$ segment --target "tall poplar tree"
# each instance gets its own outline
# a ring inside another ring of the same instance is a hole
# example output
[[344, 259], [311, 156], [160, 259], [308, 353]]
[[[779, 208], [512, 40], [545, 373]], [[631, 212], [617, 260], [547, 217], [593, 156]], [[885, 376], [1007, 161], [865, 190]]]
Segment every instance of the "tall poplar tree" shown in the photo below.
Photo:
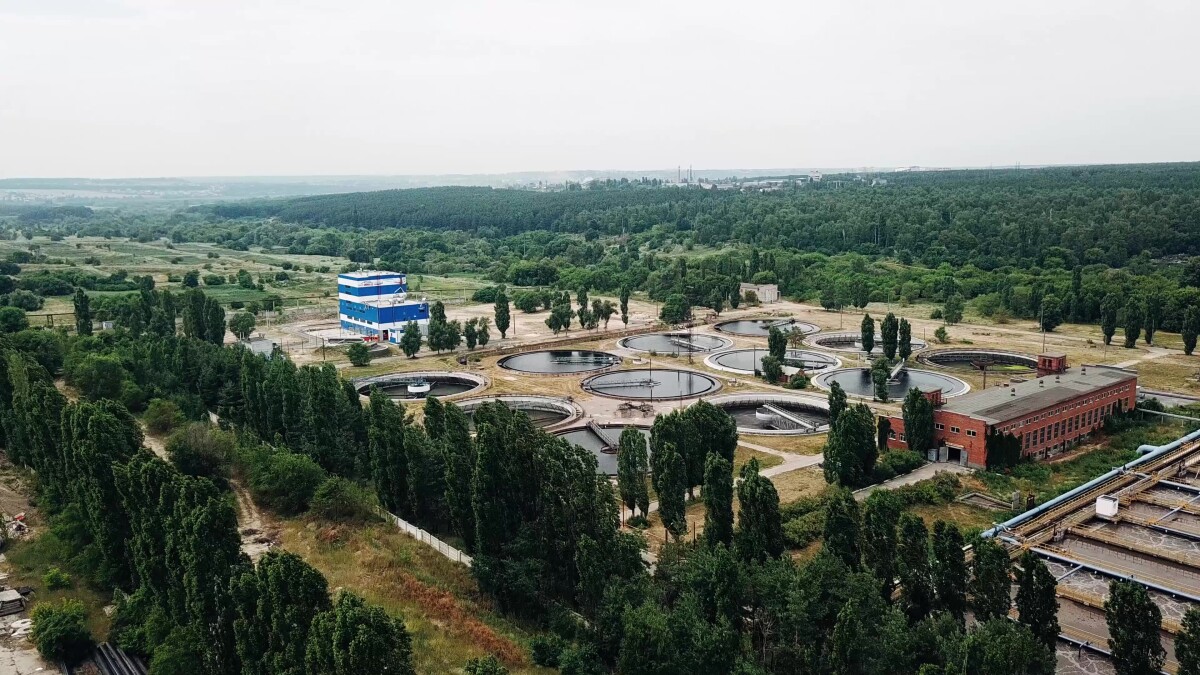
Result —
[[1191, 355], [1196, 347], [1197, 341], [1197, 336], [1200, 335], [1200, 308], [1195, 305], [1189, 305], [1185, 310], [1181, 332], [1184, 348], [1185, 355]]
[[1058, 611], [1058, 602], [1056, 596], [1056, 580], [1043, 561], [1030, 551], [1026, 551], [1020, 560], [1017, 576], [1018, 589], [1016, 601], [1020, 622], [1029, 627], [1034, 636], [1049, 648], [1055, 647], [1060, 631], [1057, 615]]
[[734, 522], [733, 505], [733, 480], [731, 463], [714, 453], [710, 453], [705, 464], [705, 477], [703, 495], [705, 506], [705, 520], [704, 541], [710, 547], [715, 547], [719, 544], [728, 547], [732, 546]]
[[639, 509], [643, 518], [648, 516], [648, 505], [649, 497], [647, 483], [649, 471], [649, 463], [646, 438], [638, 429], [628, 427], [623, 430], [618, 442], [618, 491], [624, 505], [634, 515]]
[[495, 326], [500, 333], [502, 339], [506, 339], [506, 334], [511, 324], [511, 311], [509, 301], [505, 288], [502, 284], [497, 290], [494, 306], [494, 310]]
[[860, 339], [862, 344], [862, 348], [865, 353], [869, 355], [873, 350], [875, 346], [875, 323], [869, 314], [864, 314], [860, 329]]
[[920, 389], [914, 387], [909, 390], [902, 405], [902, 415], [906, 440], [909, 449], [923, 455], [934, 444], [934, 417], [932, 404]]
[[826, 498], [824, 532], [824, 550], [839, 558], [849, 569], [855, 570], [859, 569], [861, 555], [859, 546], [860, 538], [860, 522], [858, 506], [853, 494], [845, 488], [838, 487]]
[[897, 531], [902, 505], [894, 492], [887, 490], [874, 490], [865, 501], [862, 516], [861, 541], [862, 560], [864, 567], [873, 574], [880, 584], [882, 598], [890, 601], [892, 589], [896, 575], [898, 535]]
[[928, 531], [920, 518], [910, 513], [904, 513], [900, 516], [897, 549], [897, 564], [902, 594], [901, 598], [902, 608], [911, 623], [919, 622], [930, 614], [934, 601], [934, 593], [929, 551]]
[[1125, 338], [1124, 345], [1125, 348], [1134, 348], [1143, 326], [1143, 312], [1142, 303], [1140, 299], [1136, 297], [1131, 297], [1126, 304], [1123, 311], [1124, 317], [1124, 334]]
[[1120, 296], [1116, 293], [1108, 293], [1101, 302], [1100, 309], [1100, 323], [1105, 345], [1110, 345], [1115, 334], [1121, 309]]
[[898, 355], [901, 360], [907, 360], [912, 352], [912, 339], [911, 324], [905, 319], [901, 318], [899, 321], [898, 332]]
[[893, 313], [889, 312], [881, 322], [882, 346], [883, 353], [886, 358], [890, 360], [895, 358], [897, 352], [899, 337], [899, 322]]
[[932, 572], [936, 603], [936, 608], [949, 614], [961, 625], [965, 621], [966, 592], [969, 576], [963, 549], [964, 541], [961, 533], [955, 525], [939, 520], [934, 523], [932, 546], [933, 554]]
[[81, 336], [88, 336], [92, 335], [93, 328], [89, 297], [82, 288], [77, 288], [74, 298], [74, 312], [77, 334]]
[[1110, 585], [1109, 596], [1103, 605], [1109, 633], [1109, 646], [1117, 675], [1144, 675], [1161, 672], [1165, 660], [1165, 652], [1160, 636], [1162, 618], [1160, 609], [1150, 597], [1145, 587], [1135, 581], [1115, 580]]
[[834, 381], [830, 388], [827, 399], [828, 401], [828, 411], [831, 425], [835, 424], [842, 413], [847, 409], [848, 405], [847, 395], [838, 382]]
[[973, 575], [969, 586], [971, 601], [976, 617], [981, 621], [1006, 617], [1011, 605], [1011, 592], [1010, 563], [1007, 551], [999, 544], [991, 539], [982, 539], [974, 548], [975, 555]]
[[686, 490], [686, 467], [685, 462], [673, 443], [667, 442], [656, 453], [662, 452], [662, 458], [658, 465], [662, 469], [655, 473], [655, 485], [659, 503], [659, 513], [665, 529], [676, 539], [682, 537], [687, 531], [685, 494]]
[[739, 557], [746, 561], [763, 561], [778, 558], [784, 552], [784, 542], [778, 494], [772, 482], [760, 474], [757, 459], [752, 459], [741, 469], [741, 481], [737, 487], [739, 507], [738, 528], [734, 536], [734, 545]]

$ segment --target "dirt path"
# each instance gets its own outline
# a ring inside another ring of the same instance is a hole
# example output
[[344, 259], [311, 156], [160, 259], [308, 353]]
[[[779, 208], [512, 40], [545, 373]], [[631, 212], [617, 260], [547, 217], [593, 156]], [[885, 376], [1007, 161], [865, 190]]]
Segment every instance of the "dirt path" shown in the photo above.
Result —
[[268, 523], [256, 505], [247, 489], [236, 481], [231, 481], [237, 504], [239, 534], [242, 542], [241, 549], [255, 562], [278, 542], [278, 528]]

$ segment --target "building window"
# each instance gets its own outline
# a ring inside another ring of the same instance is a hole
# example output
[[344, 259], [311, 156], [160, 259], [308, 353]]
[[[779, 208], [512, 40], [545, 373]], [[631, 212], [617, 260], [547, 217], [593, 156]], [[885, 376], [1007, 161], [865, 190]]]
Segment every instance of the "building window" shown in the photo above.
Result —
[[936, 430], [944, 430], [946, 426], [942, 423], [935, 423], [934, 426]]
[[896, 433], [893, 431], [889, 431], [888, 436], [891, 439], [896, 439]]
[[951, 426], [950, 429], [951, 433], [957, 434], [960, 433], [960, 428], [955, 426]]
[[976, 431], [974, 430], [967, 430], [966, 435], [969, 437], [976, 437], [977, 435]]
[[905, 442], [906, 440], [905, 434], [903, 433], [901, 433], [899, 437], [899, 439], [901, 442]]

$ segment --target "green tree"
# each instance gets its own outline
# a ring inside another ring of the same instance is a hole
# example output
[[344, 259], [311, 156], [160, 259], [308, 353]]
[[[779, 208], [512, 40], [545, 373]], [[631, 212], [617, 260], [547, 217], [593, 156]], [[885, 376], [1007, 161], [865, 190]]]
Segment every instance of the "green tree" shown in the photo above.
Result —
[[[1019, 621], [1028, 627], [1035, 637], [1051, 650], [1055, 647], [1060, 631], [1057, 615], [1056, 580], [1043, 561], [1030, 551], [1026, 551], [1022, 556], [1017, 574], [1018, 591], [1016, 597], [1016, 605], [1019, 615]], [[1200, 619], [1200, 614], [1195, 618]]]
[[1011, 605], [1011, 592], [1010, 561], [1006, 549], [991, 539], [983, 539], [973, 547], [975, 554], [973, 576], [969, 586], [973, 609], [977, 618], [981, 621], [1006, 617]]
[[770, 355], [780, 361], [784, 360], [787, 348], [787, 335], [779, 327], [771, 326], [768, 332], [768, 351]]
[[1130, 297], [1123, 310], [1124, 318], [1124, 348], [1134, 348], [1142, 329], [1143, 313], [1141, 300], [1136, 297]]
[[229, 320], [229, 330], [238, 338], [243, 340], [247, 339], [254, 330], [256, 326], [255, 315], [245, 311], [234, 314]]
[[823, 472], [828, 483], [836, 483], [851, 488], [863, 486], [870, 482], [878, 454], [875, 436], [874, 415], [866, 405], [858, 404], [841, 413], [831, 427], [824, 450]]
[[488, 317], [478, 317], [476, 320], [476, 339], [479, 346], [484, 347], [490, 342], [490, 322]]
[[1192, 606], [1185, 613], [1181, 623], [1181, 632], [1175, 636], [1174, 645], [1175, 658], [1179, 665], [1178, 675], [1200, 675], [1200, 607]]
[[734, 523], [733, 504], [733, 480], [731, 463], [715, 453], [709, 453], [706, 460], [703, 496], [705, 507], [704, 539], [708, 546], [714, 547], [720, 544], [728, 547], [732, 547]]
[[934, 603], [934, 593], [929, 551], [928, 531], [922, 520], [913, 514], [905, 512], [900, 516], [897, 549], [897, 569], [902, 592], [901, 601], [902, 607], [911, 624], [916, 623], [929, 615]]
[[570, 323], [575, 314], [570, 305], [566, 303], [561, 303], [552, 307], [550, 314], [545, 321], [546, 324], [555, 335], [564, 330], [569, 330]]
[[363, 342], [356, 342], [347, 347], [346, 353], [351, 365], [357, 367], [362, 367], [370, 364], [371, 358], [370, 350]]
[[778, 384], [784, 374], [782, 363], [779, 359], [772, 355], [764, 355], [761, 360], [761, 376], [767, 382], [773, 384]]
[[381, 506], [386, 510], [403, 518], [410, 517], [409, 480], [408, 458], [405, 446], [406, 419], [404, 411], [376, 386], [370, 389], [369, 404], [366, 415], [367, 422], [368, 454], [370, 458], [370, 474]]
[[229, 471], [236, 445], [236, 438], [232, 432], [224, 431], [205, 422], [194, 422], [173, 432], [165, 444], [165, 450], [172, 463], [185, 475], [219, 479], [228, 477]]
[[870, 369], [870, 374], [873, 382], [875, 399], [881, 402], [888, 402], [889, 398], [888, 384], [890, 373], [890, 368], [887, 359], [883, 358], [879, 358], [874, 360]]
[[691, 308], [686, 298], [680, 294], [673, 294], [666, 297], [660, 310], [660, 320], [668, 324], [678, 324], [683, 323], [689, 319], [691, 314]]
[[947, 325], [953, 325], [962, 321], [964, 306], [962, 297], [957, 294], [953, 294], [946, 298], [943, 310], [943, 319]]
[[622, 321], [624, 326], [627, 327], [629, 322], [629, 301], [631, 294], [631, 288], [627, 285], [623, 285], [620, 290], [619, 303], [619, 308]]
[[869, 314], [864, 314], [860, 328], [861, 332], [860, 337], [864, 353], [869, 355], [873, 350], [875, 346], [875, 322]]
[[1162, 319], [1163, 307], [1165, 303], [1161, 293], [1157, 290], [1153, 290], [1145, 295], [1144, 300], [1144, 308], [1143, 312], [1145, 336], [1145, 342], [1148, 346], [1153, 343], [1153, 338], [1161, 323]]
[[463, 335], [468, 350], [473, 351], [477, 344], [477, 339], [478, 337], [476, 328], [477, 324], [477, 319], [472, 319], [467, 321], [463, 329]]
[[1104, 605], [1105, 615], [1109, 633], [1109, 646], [1117, 675], [1148, 675], [1161, 672], [1165, 659], [1165, 652], [1160, 636], [1162, 618], [1160, 610], [1150, 597], [1145, 587], [1135, 581], [1117, 580], [1110, 583], [1109, 596]]
[[898, 355], [901, 360], [907, 360], [912, 352], [912, 342], [911, 325], [907, 320], [903, 318], [899, 320], [898, 333]]
[[1197, 336], [1200, 335], [1200, 308], [1195, 305], [1189, 305], [1185, 311], [1181, 333], [1185, 355], [1191, 355], [1196, 347], [1197, 341]]
[[826, 497], [824, 531], [824, 550], [839, 558], [848, 568], [854, 570], [859, 567], [860, 557], [859, 543], [860, 533], [860, 523], [858, 505], [852, 493], [844, 487], [837, 487]]
[[906, 395], [901, 408], [905, 435], [909, 449], [923, 455], [933, 446], [935, 437], [933, 405], [920, 389], [913, 387]]
[[389, 616], [378, 606], [369, 605], [359, 597], [343, 590], [331, 609], [319, 613], [314, 616], [307, 641], [305, 660], [307, 672], [331, 675], [358, 675], [369, 672], [378, 672], [383, 665], [389, 673], [404, 675], [415, 673], [412, 661], [411, 639], [402, 621]]
[[25, 311], [19, 308], [10, 306], [0, 307], [0, 333], [5, 333], [10, 334], [25, 330], [30, 327]]
[[1119, 294], [1115, 293], [1107, 293], [1100, 304], [1100, 322], [1105, 345], [1110, 345], [1116, 330], [1121, 309], [1121, 303]]
[[331, 608], [326, 580], [321, 573], [290, 552], [268, 551], [254, 567], [232, 578], [231, 587], [236, 617], [233, 621], [236, 650], [245, 675], [304, 675], [306, 651], [313, 619]]
[[86, 625], [86, 612], [82, 603], [72, 599], [64, 599], [57, 604], [41, 603], [35, 606], [31, 614], [32, 624], [31, 637], [39, 652], [47, 661], [54, 662], [62, 661], [70, 665], [75, 665], [88, 656], [93, 648], [94, 642]]
[[503, 285], [498, 288], [494, 305], [494, 315], [496, 328], [501, 333], [501, 339], [505, 339], [508, 330], [511, 324], [511, 313], [508, 296]]
[[91, 336], [93, 328], [89, 297], [83, 289], [79, 287], [76, 291], [74, 298], [74, 310], [77, 334], [81, 336]]
[[865, 500], [863, 509], [861, 541], [862, 560], [864, 567], [874, 575], [880, 585], [882, 597], [890, 600], [892, 588], [896, 574], [897, 552], [897, 527], [902, 509], [902, 505], [895, 493], [888, 490], [875, 490]]
[[[464, 541], [468, 550], [474, 548], [475, 526], [471, 492], [477, 460], [477, 452], [471, 434], [468, 416], [461, 408], [451, 402], [443, 405], [444, 414], [442, 435], [438, 440], [445, 469], [445, 498], [454, 530]], [[437, 400], [430, 397], [429, 401]]]
[[648, 516], [649, 494], [647, 484], [649, 469], [646, 438], [640, 431], [632, 427], [626, 427], [619, 438], [618, 451], [618, 491], [624, 505], [635, 515], [639, 509], [643, 518]]
[[1061, 324], [1063, 320], [1061, 308], [1062, 304], [1058, 297], [1051, 295], [1043, 296], [1039, 322], [1041, 330], [1045, 332], [1052, 332]]
[[935, 331], [934, 336], [937, 341], [942, 344], [947, 344], [950, 340], [948, 333], [946, 330], [945, 326], [941, 326]]
[[889, 312], [881, 322], [882, 346], [884, 357], [890, 360], [896, 357], [899, 339], [899, 322], [893, 313]]
[[1003, 618], [999, 618], [984, 622], [967, 636], [962, 646], [964, 667], [964, 675], [989, 675], [993, 673], [1006, 673], [1026, 675], [1053, 675], [1056, 668], [1055, 652], [1038, 641], [1026, 627]]
[[828, 396], [828, 407], [830, 422], [831, 425], [835, 423], [840, 416], [848, 407], [847, 396], [844, 390], [836, 380], [831, 386]]
[[190, 270], [183, 275], [182, 282], [183, 287], [188, 288], [195, 288], [199, 286], [200, 278], [200, 274], [198, 270]]
[[778, 558], [785, 551], [778, 494], [772, 482], [760, 474], [757, 459], [751, 459], [741, 469], [741, 482], [736, 486], [739, 505], [738, 528], [734, 536], [734, 546], [740, 558], [747, 561], [761, 561]]
[[687, 475], [685, 462], [673, 443], [666, 443], [662, 448], [661, 472], [655, 472], [655, 486], [659, 501], [659, 513], [666, 530], [677, 539], [685, 534], [687, 530], [685, 498]]
[[936, 600], [935, 606], [938, 610], [946, 612], [962, 625], [965, 619], [967, 585], [969, 576], [963, 549], [964, 541], [960, 531], [955, 525], [939, 520], [934, 523], [932, 546], [933, 557], [932, 570], [934, 593]]
[[422, 335], [419, 325], [414, 321], [409, 321], [406, 325], [400, 342], [400, 346], [404, 354], [409, 358], [414, 358], [420, 349], [422, 341]]

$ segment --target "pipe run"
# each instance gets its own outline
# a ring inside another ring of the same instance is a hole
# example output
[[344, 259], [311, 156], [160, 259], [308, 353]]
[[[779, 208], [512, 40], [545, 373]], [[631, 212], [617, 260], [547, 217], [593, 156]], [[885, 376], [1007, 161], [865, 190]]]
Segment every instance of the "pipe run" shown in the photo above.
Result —
[[[1136, 466], [1156, 458], [1161, 455], [1175, 450], [1187, 443], [1200, 439], [1200, 430], [1195, 430], [1167, 444], [1160, 446], [1145, 444], [1138, 448], [1139, 457], [1124, 465], [1116, 468], [1063, 494], [981, 533], [981, 537], [990, 538], [1023, 522], [1031, 519], [1055, 507]], [[1015, 543], [1010, 537], [1000, 538]]]

